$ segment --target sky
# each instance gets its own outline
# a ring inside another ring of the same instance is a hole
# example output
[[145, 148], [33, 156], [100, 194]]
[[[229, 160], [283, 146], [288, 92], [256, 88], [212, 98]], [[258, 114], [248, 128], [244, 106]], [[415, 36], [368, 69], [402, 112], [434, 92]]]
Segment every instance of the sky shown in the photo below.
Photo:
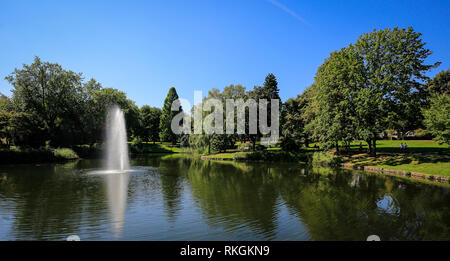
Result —
[[422, 39], [433, 53], [426, 63], [442, 62], [441, 66], [429, 72], [429, 77], [450, 67], [450, 1], [339, 1], [335, 0], [319, 1], [261, 0], [213, 0], [91, 1], [44, 1], [0, 0], [0, 92], [10, 96], [12, 87], [4, 78], [22, 65], [32, 63], [35, 56], [39, 56], [41, 60], [61, 64], [65, 69], [83, 73], [85, 80], [95, 78], [105, 87], [113, 87], [125, 92], [139, 106], [146, 104], [161, 108], [170, 87], [175, 87], [180, 97], [193, 102], [194, 90], [201, 90], [205, 96], [208, 90], [215, 88], [222, 89], [229, 84], [241, 84], [249, 90], [256, 85], [262, 85], [267, 74], [272, 72], [277, 77], [282, 101], [296, 96], [312, 83], [317, 69], [332, 52], [355, 42], [359, 35], [378, 29], [412, 26], [415, 30], [423, 34]]

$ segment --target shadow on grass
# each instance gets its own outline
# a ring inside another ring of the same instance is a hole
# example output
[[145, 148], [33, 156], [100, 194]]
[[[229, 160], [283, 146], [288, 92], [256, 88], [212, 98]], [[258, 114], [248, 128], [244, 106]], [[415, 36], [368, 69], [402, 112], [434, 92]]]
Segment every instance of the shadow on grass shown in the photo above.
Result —
[[410, 165], [417, 165], [425, 163], [449, 163], [450, 159], [446, 158], [433, 158], [420, 156], [406, 155], [397, 155], [393, 156], [389, 155], [380, 155], [376, 158], [370, 157], [363, 157], [352, 160], [355, 163], [368, 166], [371, 165], [385, 165], [389, 166]]
[[131, 143], [130, 148], [131, 152], [134, 153], [140, 154], [145, 153], [176, 153], [179, 148], [175, 146], [167, 144], [154, 143], [156, 144], [148, 143], [144, 143], [136, 145], [132, 144]]
[[[407, 148], [408, 153], [421, 154], [428, 155], [426, 154], [433, 155], [449, 155], [450, 157], [450, 147], [445, 148], [439, 147], [429, 147], [425, 146], [421, 147], [416, 147], [409, 145], [408, 150]], [[378, 145], [377, 148], [377, 152], [401, 153], [403, 153], [400, 148], [399, 145], [394, 147], [382, 147], [382, 145]], [[350, 147], [353, 150], [359, 150], [359, 144], [351, 144]], [[363, 142], [363, 150], [367, 150], [368, 148], [367, 144]]]

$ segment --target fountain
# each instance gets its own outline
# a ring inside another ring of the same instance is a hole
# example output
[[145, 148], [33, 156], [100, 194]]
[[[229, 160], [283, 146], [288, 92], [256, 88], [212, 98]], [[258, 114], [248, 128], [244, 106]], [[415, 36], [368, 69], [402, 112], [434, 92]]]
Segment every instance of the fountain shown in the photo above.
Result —
[[107, 118], [106, 135], [106, 169], [110, 171], [117, 171], [124, 172], [130, 169], [128, 151], [127, 136], [123, 111], [117, 106], [113, 106], [109, 111]]
[[104, 169], [89, 171], [88, 174], [93, 175], [102, 175], [105, 179], [107, 188], [106, 192], [106, 196], [108, 200], [110, 213], [111, 222], [114, 232], [114, 237], [120, 238], [124, 223], [125, 214], [128, 192], [128, 174], [137, 172], [130, 168], [128, 150], [127, 137], [125, 120], [123, 111], [117, 106], [114, 106], [109, 109], [107, 116], [106, 128], [105, 156], [106, 162]]

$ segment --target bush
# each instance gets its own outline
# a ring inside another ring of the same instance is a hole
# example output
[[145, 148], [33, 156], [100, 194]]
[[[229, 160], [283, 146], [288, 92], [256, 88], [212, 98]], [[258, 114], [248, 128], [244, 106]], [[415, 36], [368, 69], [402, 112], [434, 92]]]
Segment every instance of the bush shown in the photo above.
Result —
[[54, 149], [42, 147], [38, 149], [32, 148], [25, 148], [13, 147], [9, 150], [0, 150], [0, 164], [29, 163], [56, 162], [70, 160], [79, 158], [77, 154], [73, 150], [68, 148], [64, 148]]
[[299, 151], [301, 148], [302, 143], [290, 137], [286, 136], [285, 138], [284, 136], [281, 142], [281, 148], [285, 151]]
[[63, 159], [67, 160], [78, 159], [79, 157], [72, 149], [68, 148], [59, 148], [53, 150], [53, 155], [58, 159]]
[[139, 137], [134, 137], [131, 143], [130, 147], [130, 151], [134, 153], [143, 153], [143, 140]]
[[90, 145], [92, 146], [85, 144], [87, 145], [77, 145], [72, 147], [73, 150], [79, 157], [84, 158], [100, 158], [103, 156], [102, 151], [102, 145], [96, 144]]
[[343, 161], [341, 157], [325, 151], [321, 152], [314, 152], [312, 158], [312, 163], [318, 165], [324, 165], [335, 166], [339, 166]]
[[246, 142], [244, 143], [240, 143], [238, 149], [241, 151], [248, 151], [252, 150], [252, 144], [250, 142]]
[[253, 152], [249, 152], [247, 153], [241, 152], [234, 154], [234, 159], [240, 161], [256, 161], [279, 162], [308, 162], [309, 160], [310, 154], [304, 153], [297, 153], [281, 151], [257, 151]]

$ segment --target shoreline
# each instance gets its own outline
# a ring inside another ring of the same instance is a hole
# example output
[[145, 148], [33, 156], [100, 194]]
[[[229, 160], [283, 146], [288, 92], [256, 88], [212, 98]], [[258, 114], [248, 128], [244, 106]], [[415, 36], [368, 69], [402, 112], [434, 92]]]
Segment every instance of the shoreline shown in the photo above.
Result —
[[[373, 166], [367, 166], [359, 164], [353, 163], [340, 163], [333, 166], [339, 167], [343, 169], [357, 170], [369, 172], [373, 173], [382, 174], [393, 176], [400, 176], [416, 180], [427, 181], [444, 184], [450, 184], [450, 177], [445, 176], [441, 175], [436, 175], [430, 174], [411, 171], [402, 170], [385, 168]], [[200, 156], [200, 159], [205, 160], [229, 161], [244, 162], [267, 162], [262, 160], [237, 160], [233, 158], [225, 158], [205, 156]], [[319, 161], [318, 164], [328, 165], [330, 164], [323, 164]]]
[[[366, 165], [350, 162], [346, 162], [330, 164], [329, 162], [318, 161], [314, 163], [322, 165], [329, 165], [346, 169], [363, 171], [394, 176], [400, 176], [412, 179], [444, 184], [450, 184], [450, 177], [442, 175], [423, 173], [422, 172], [410, 171], [399, 169], [392, 169], [370, 165]], [[17, 164], [34, 164], [57, 163], [65, 163], [83, 159], [97, 158], [99, 152], [93, 153], [80, 153], [81, 151], [77, 154], [85, 154], [80, 157], [76, 156], [66, 158], [57, 156], [49, 152], [52, 150], [32, 150], [32, 152], [10, 151], [8, 152], [9, 156], [13, 155], [13, 157], [7, 157], [0, 159], [0, 165]], [[237, 159], [233, 157], [216, 157], [213, 155], [209, 156], [205, 155], [197, 155], [202, 160], [228, 161], [243, 162], [273, 162], [269, 160], [259, 159], [261, 160], [253, 159], [249, 159], [241, 158]], [[157, 155], [178, 154], [179, 152], [165, 150], [165, 151], [138, 153], [131, 153], [135, 155]], [[22, 155], [26, 155], [26, 157], [22, 157]], [[291, 163], [294, 161], [286, 161]], [[43, 154], [46, 157], [42, 157]]]

